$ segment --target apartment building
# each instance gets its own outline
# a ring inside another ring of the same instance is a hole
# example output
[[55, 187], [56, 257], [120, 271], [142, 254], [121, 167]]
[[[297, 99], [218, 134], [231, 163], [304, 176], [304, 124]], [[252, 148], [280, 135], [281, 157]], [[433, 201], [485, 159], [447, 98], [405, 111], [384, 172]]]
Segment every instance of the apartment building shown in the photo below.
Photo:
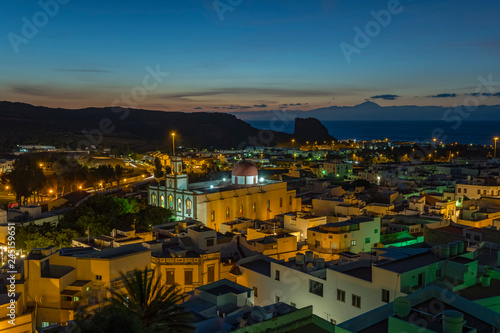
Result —
[[254, 304], [262, 306], [281, 301], [299, 307], [313, 305], [313, 313], [333, 323], [340, 323], [390, 302], [398, 297], [407, 295], [433, 284], [456, 291], [476, 284], [478, 261], [472, 258], [473, 252], [463, 252], [463, 246], [457, 245], [443, 248], [440, 254], [427, 249], [391, 248], [377, 249], [377, 256], [345, 263], [339, 260], [333, 264], [326, 264], [323, 258], [314, 258], [313, 253], [300, 254], [286, 262], [274, 260], [264, 256], [258, 256], [242, 259], [238, 263], [238, 269], [233, 270], [236, 282], [258, 291]]

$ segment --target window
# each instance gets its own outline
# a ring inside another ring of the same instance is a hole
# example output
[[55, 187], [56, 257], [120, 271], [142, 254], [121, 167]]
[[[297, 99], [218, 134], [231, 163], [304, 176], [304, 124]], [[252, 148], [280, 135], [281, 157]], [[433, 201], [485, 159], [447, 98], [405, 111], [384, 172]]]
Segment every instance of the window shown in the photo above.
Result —
[[425, 285], [425, 273], [422, 273], [418, 274], [418, 286], [424, 287]]
[[461, 193], [461, 188], [458, 188], [458, 193]]
[[185, 269], [184, 272], [184, 284], [187, 285], [192, 285], [193, 283], [193, 270], [191, 269]]
[[178, 197], [177, 204], [177, 210], [178, 212], [182, 212], [182, 200], [179, 198]]
[[280, 202], [279, 200], [280, 204], [279, 207], [281, 208], [283, 205], [283, 200], [281, 196], [280, 198]]
[[352, 306], [359, 308], [361, 308], [361, 297], [353, 294], [352, 297]]
[[337, 300], [341, 302], [344, 302], [345, 304], [345, 300], [346, 292], [342, 290], [338, 289], [337, 290]]
[[102, 275], [96, 275], [96, 280], [97, 280], [101, 281], [102, 279]]
[[296, 307], [296, 303], [292, 302], [290, 302], [290, 306], [297, 308]]
[[375, 228], [374, 233], [377, 234], [379, 230], [377, 228], [376, 230]]
[[42, 322], [42, 328], [44, 328], [50, 326], [49, 322]]
[[207, 239], [206, 242], [206, 246], [209, 247], [214, 246], [214, 240], [213, 238], [211, 239]]
[[171, 285], [175, 284], [175, 273], [174, 269], [167, 269], [166, 272], [166, 283], [167, 285]]
[[323, 297], [323, 283], [313, 280], [309, 280], [309, 292], [318, 296]]
[[240, 205], [239, 212], [240, 216], [243, 216], [244, 211], [243, 210], [243, 205]]
[[209, 265], [208, 268], [207, 275], [208, 283], [214, 282], [215, 278], [215, 266], [213, 265]]
[[467, 192], [467, 189], [465, 187], [464, 189], [464, 194], [468, 193]]
[[226, 219], [229, 219], [230, 217], [230, 210], [228, 206], [226, 209]]
[[315, 241], [315, 247], [320, 247], [321, 243], [320, 241], [316, 240]]
[[356, 246], [356, 242], [357, 244], [356, 240], [352, 240], [351, 242], [351, 246]]
[[252, 213], [256, 213], [256, 204], [254, 201], [252, 204]]
[[477, 194], [480, 194], [480, 190], [477, 190]]
[[280, 281], [280, 272], [281, 271], [277, 270], [275, 272], [275, 280]]
[[156, 203], [157, 197], [155, 193], [152, 193], [151, 196], [151, 204], [154, 206], [156, 206], [157, 202]]
[[173, 197], [174, 196], [170, 195], [168, 197], [168, 203], [169, 209], [171, 209], [172, 211], [173, 207]]
[[279, 296], [275, 296], [275, 303], [281, 302], [280, 301], [280, 297]]
[[382, 302], [389, 303], [390, 299], [390, 291], [385, 289], [382, 289]]
[[369, 244], [370, 242], [370, 238], [368, 237], [366, 238], [365, 239], [365, 244]]
[[268, 210], [270, 210], [270, 200], [267, 200], [267, 204], [266, 205]]
[[258, 288], [254, 286], [253, 289], [254, 293], [254, 297], [258, 297]]
[[290, 196], [289, 199], [289, 205], [292, 206], [292, 196]]
[[191, 215], [192, 209], [192, 201], [189, 199], [187, 199], [186, 202], [186, 213], [189, 215]]
[[441, 269], [437, 269], [436, 272], [436, 278], [440, 278], [442, 275], [442, 270]]
[[213, 209], [211, 212], [211, 222], [215, 222], [215, 212]]
[[332, 235], [328, 235], [328, 238], [331, 239], [332, 239]]
[[162, 194], [162, 196], [160, 196], [160, 206], [163, 208], [165, 208], [165, 198]]

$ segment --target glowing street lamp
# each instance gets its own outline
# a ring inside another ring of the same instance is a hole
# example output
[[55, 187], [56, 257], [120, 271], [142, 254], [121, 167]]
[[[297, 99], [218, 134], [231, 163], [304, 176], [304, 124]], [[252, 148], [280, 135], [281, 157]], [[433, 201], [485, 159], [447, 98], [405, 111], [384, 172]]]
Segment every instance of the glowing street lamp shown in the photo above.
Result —
[[499, 138], [498, 137], [494, 137], [494, 158], [496, 158], [496, 154], [497, 142]]
[[175, 132], [173, 132], [171, 133], [172, 137], [173, 151], [173, 155], [171, 156], [175, 156]]

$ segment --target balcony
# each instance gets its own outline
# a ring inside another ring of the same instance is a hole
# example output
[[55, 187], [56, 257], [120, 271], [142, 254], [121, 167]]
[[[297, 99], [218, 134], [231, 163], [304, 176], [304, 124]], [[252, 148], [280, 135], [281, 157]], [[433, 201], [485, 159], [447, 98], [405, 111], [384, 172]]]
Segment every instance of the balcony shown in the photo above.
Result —
[[61, 301], [61, 309], [68, 310], [74, 310], [80, 305], [80, 301]]
[[309, 250], [315, 251], [321, 253], [334, 254], [338, 254], [342, 252], [349, 251], [350, 251], [350, 247], [342, 248], [338, 249], [326, 248], [309, 244]]

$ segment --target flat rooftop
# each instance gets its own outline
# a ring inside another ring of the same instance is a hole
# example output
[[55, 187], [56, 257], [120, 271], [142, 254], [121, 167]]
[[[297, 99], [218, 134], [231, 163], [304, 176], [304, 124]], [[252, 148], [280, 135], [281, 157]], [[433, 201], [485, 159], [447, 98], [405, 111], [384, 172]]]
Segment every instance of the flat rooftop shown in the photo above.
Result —
[[402, 273], [414, 270], [424, 266], [426, 266], [442, 260], [444, 260], [435, 255], [432, 251], [427, 251], [423, 253], [415, 255], [400, 259], [395, 260], [380, 264], [375, 267], [377, 267], [398, 273]]
[[242, 267], [259, 273], [265, 275], [269, 277], [271, 276], [271, 263], [268, 261], [261, 259], [256, 260], [239, 265]]
[[491, 279], [490, 287], [483, 287], [480, 283], [475, 285], [459, 291], [460, 296], [473, 301], [487, 298], [500, 296], [500, 280]]
[[359, 267], [345, 271], [340, 272], [360, 279], [371, 282], [372, 280], [372, 268], [371, 266], [369, 267]]

